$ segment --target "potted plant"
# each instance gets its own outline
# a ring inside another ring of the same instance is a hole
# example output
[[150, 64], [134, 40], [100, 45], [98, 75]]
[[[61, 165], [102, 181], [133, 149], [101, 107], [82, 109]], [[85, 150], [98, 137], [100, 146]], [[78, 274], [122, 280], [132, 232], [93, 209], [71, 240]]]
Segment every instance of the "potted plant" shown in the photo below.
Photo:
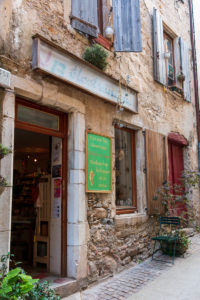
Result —
[[88, 62], [92, 64], [98, 68], [104, 71], [105, 71], [106, 68], [108, 64], [107, 60], [108, 54], [108, 52], [101, 46], [97, 44], [95, 44], [91, 47], [87, 47], [83, 55], [83, 59]]
[[[176, 243], [176, 247], [175, 256], [180, 256], [184, 254], [188, 249], [190, 242], [189, 238], [187, 236], [184, 232], [180, 230], [178, 234], [178, 239]], [[162, 253], [171, 256], [173, 256], [173, 243], [165, 242], [162, 241], [160, 245]]]
[[[180, 180], [180, 184], [176, 184], [172, 186], [168, 181], [160, 187], [154, 197], [154, 200], [159, 200], [164, 208], [162, 214], [158, 213], [157, 214], [158, 217], [162, 216], [175, 217], [179, 217], [181, 221], [181, 228], [184, 228], [193, 223], [194, 223], [194, 212], [192, 204], [190, 200], [190, 196], [193, 188], [198, 188], [200, 181], [200, 173], [192, 170], [188, 170], [183, 172]], [[178, 233], [173, 231], [171, 228], [171, 232], [163, 232], [163, 234], [171, 235], [178, 234], [178, 239], [176, 245], [176, 256], [182, 255], [186, 252], [189, 246], [190, 241], [189, 241], [188, 237], [182, 229], [179, 229]], [[168, 242], [162, 242], [160, 245], [161, 249], [164, 254], [173, 255], [173, 245]], [[180, 208], [180, 203], [187, 209], [183, 209], [180, 213], [179, 206]]]

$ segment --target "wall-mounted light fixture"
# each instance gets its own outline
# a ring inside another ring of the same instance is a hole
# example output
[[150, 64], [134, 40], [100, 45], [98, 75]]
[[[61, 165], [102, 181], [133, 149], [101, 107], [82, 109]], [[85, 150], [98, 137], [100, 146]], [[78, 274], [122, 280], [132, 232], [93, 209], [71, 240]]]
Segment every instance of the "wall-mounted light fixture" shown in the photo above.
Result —
[[108, 39], [112, 39], [114, 34], [114, 31], [112, 27], [111, 26], [107, 26], [105, 30], [105, 37]]

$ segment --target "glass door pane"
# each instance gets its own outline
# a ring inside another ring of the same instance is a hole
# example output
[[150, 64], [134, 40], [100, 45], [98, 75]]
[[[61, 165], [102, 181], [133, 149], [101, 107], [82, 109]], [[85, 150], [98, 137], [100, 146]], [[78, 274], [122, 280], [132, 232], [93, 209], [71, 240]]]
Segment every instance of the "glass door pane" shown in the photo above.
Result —
[[59, 130], [59, 116], [32, 108], [22, 105], [19, 104], [18, 106], [17, 115], [17, 119], [20, 121], [25, 122], [42, 127], [49, 128], [47, 129]]

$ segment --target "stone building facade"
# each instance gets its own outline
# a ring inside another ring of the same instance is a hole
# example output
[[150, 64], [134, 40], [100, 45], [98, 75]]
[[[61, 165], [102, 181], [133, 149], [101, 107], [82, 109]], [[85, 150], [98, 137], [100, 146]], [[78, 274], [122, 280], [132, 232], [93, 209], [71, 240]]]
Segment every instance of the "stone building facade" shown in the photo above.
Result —
[[[198, 169], [198, 162], [195, 105], [190, 34], [190, 23], [188, 1], [178, 1], [150, 0], [128, 1], [140, 6], [141, 31], [139, 25], [138, 32], [142, 41], [142, 51], [115, 52], [112, 41], [108, 41], [103, 37], [107, 26], [114, 27], [116, 9], [118, 1], [105, 0], [101, 2], [103, 6], [101, 17], [104, 16], [102, 34], [97, 40], [80, 30], [74, 29], [73, 21], [80, 21], [78, 17], [72, 18], [72, 1], [62, 0], [2, 0], [0, 6], [0, 68], [10, 72], [11, 82], [8, 86], [2, 85], [0, 89], [1, 121], [1, 143], [12, 149], [12, 153], [1, 160], [1, 175], [7, 178], [8, 185], [0, 196], [0, 255], [10, 251], [11, 236], [13, 187], [13, 163], [16, 153], [15, 148], [16, 130], [21, 128], [17, 119], [20, 105], [50, 112], [63, 112], [67, 118], [61, 138], [67, 142], [62, 163], [66, 171], [62, 180], [62, 190], [66, 197], [62, 200], [61, 215], [56, 221], [51, 219], [50, 246], [50, 272], [74, 279], [79, 282], [93, 282], [120, 270], [133, 261], [137, 261], [148, 257], [151, 252], [150, 238], [154, 232], [155, 224], [151, 213], [155, 205], [152, 201], [153, 192], [170, 175], [169, 167], [173, 160], [173, 149], [178, 148], [179, 154], [183, 156], [180, 164], [184, 164], [184, 168]], [[96, 41], [108, 49], [108, 65], [105, 74], [86, 63], [82, 63], [89, 72], [93, 72], [103, 81], [112, 79], [120, 94], [121, 89], [130, 90], [137, 101], [133, 109], [127, 109], [124, 103], [120, 103], [120, 95], [114, 103], [92, 90], [92, 86], [85, 88], [84, 84], [78, 86], [55, 73], [34, 69], [32, 65], [34, 51], [33, 46], [33, 37], [48, 46], [62, 56], [82, 64], [80, 60], [86, 48]], [[86, 134], [89, 130], [100, 135], [111, 137], [112, 145], [112, 189], [110, 193], [86, 192]], [[128, 179], [118, 178], [124, 185], [130, 186], [135, 203], [124, 203], [121, 189], [117, 194], [117, 172], [116, 161], [122, 162], [127, 152], [133, 156], [124, 169], [129, 174]], [[117, 152], [117, 133], [121, 144], [120, 135], [122, 131], [126, 136], [134, 136], [134, 141], [126, 152]], [[197, 197], [192, 198], [197, 219], [199, 216], [199, 205]], [[184, 80], [177, 78], [184, 73]], [[116, 4], [115, 10], [110, 8]], [[88, 6], [90, 1], [84, 1]], [[84, 27], [89, 25], [83, 22]], [[129, 25], [127, 31], [131, 30]]]

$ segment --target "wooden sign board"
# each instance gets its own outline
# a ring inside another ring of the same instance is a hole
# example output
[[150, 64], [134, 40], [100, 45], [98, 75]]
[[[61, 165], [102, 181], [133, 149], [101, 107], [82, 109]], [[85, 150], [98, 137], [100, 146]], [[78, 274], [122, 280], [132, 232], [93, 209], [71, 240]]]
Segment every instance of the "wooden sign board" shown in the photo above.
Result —
[[93, 132], [87, 131], [86, 134], [86, 192], [99, 193], [112, 193], [112, 141], [111, 137], [104, 136]]
[[48, 41], [43, 38], [35, 37], [33, 40], [33, 50], [32, 65], [33, 69], [38, 69], [57, 78], [67, 82], [77, 87], [116, 105], [117, 104], [132, 112], [137, 113], [138, 111], [138, 106], [137, 91], [122, 85], [117, 81], [83, 60]]

